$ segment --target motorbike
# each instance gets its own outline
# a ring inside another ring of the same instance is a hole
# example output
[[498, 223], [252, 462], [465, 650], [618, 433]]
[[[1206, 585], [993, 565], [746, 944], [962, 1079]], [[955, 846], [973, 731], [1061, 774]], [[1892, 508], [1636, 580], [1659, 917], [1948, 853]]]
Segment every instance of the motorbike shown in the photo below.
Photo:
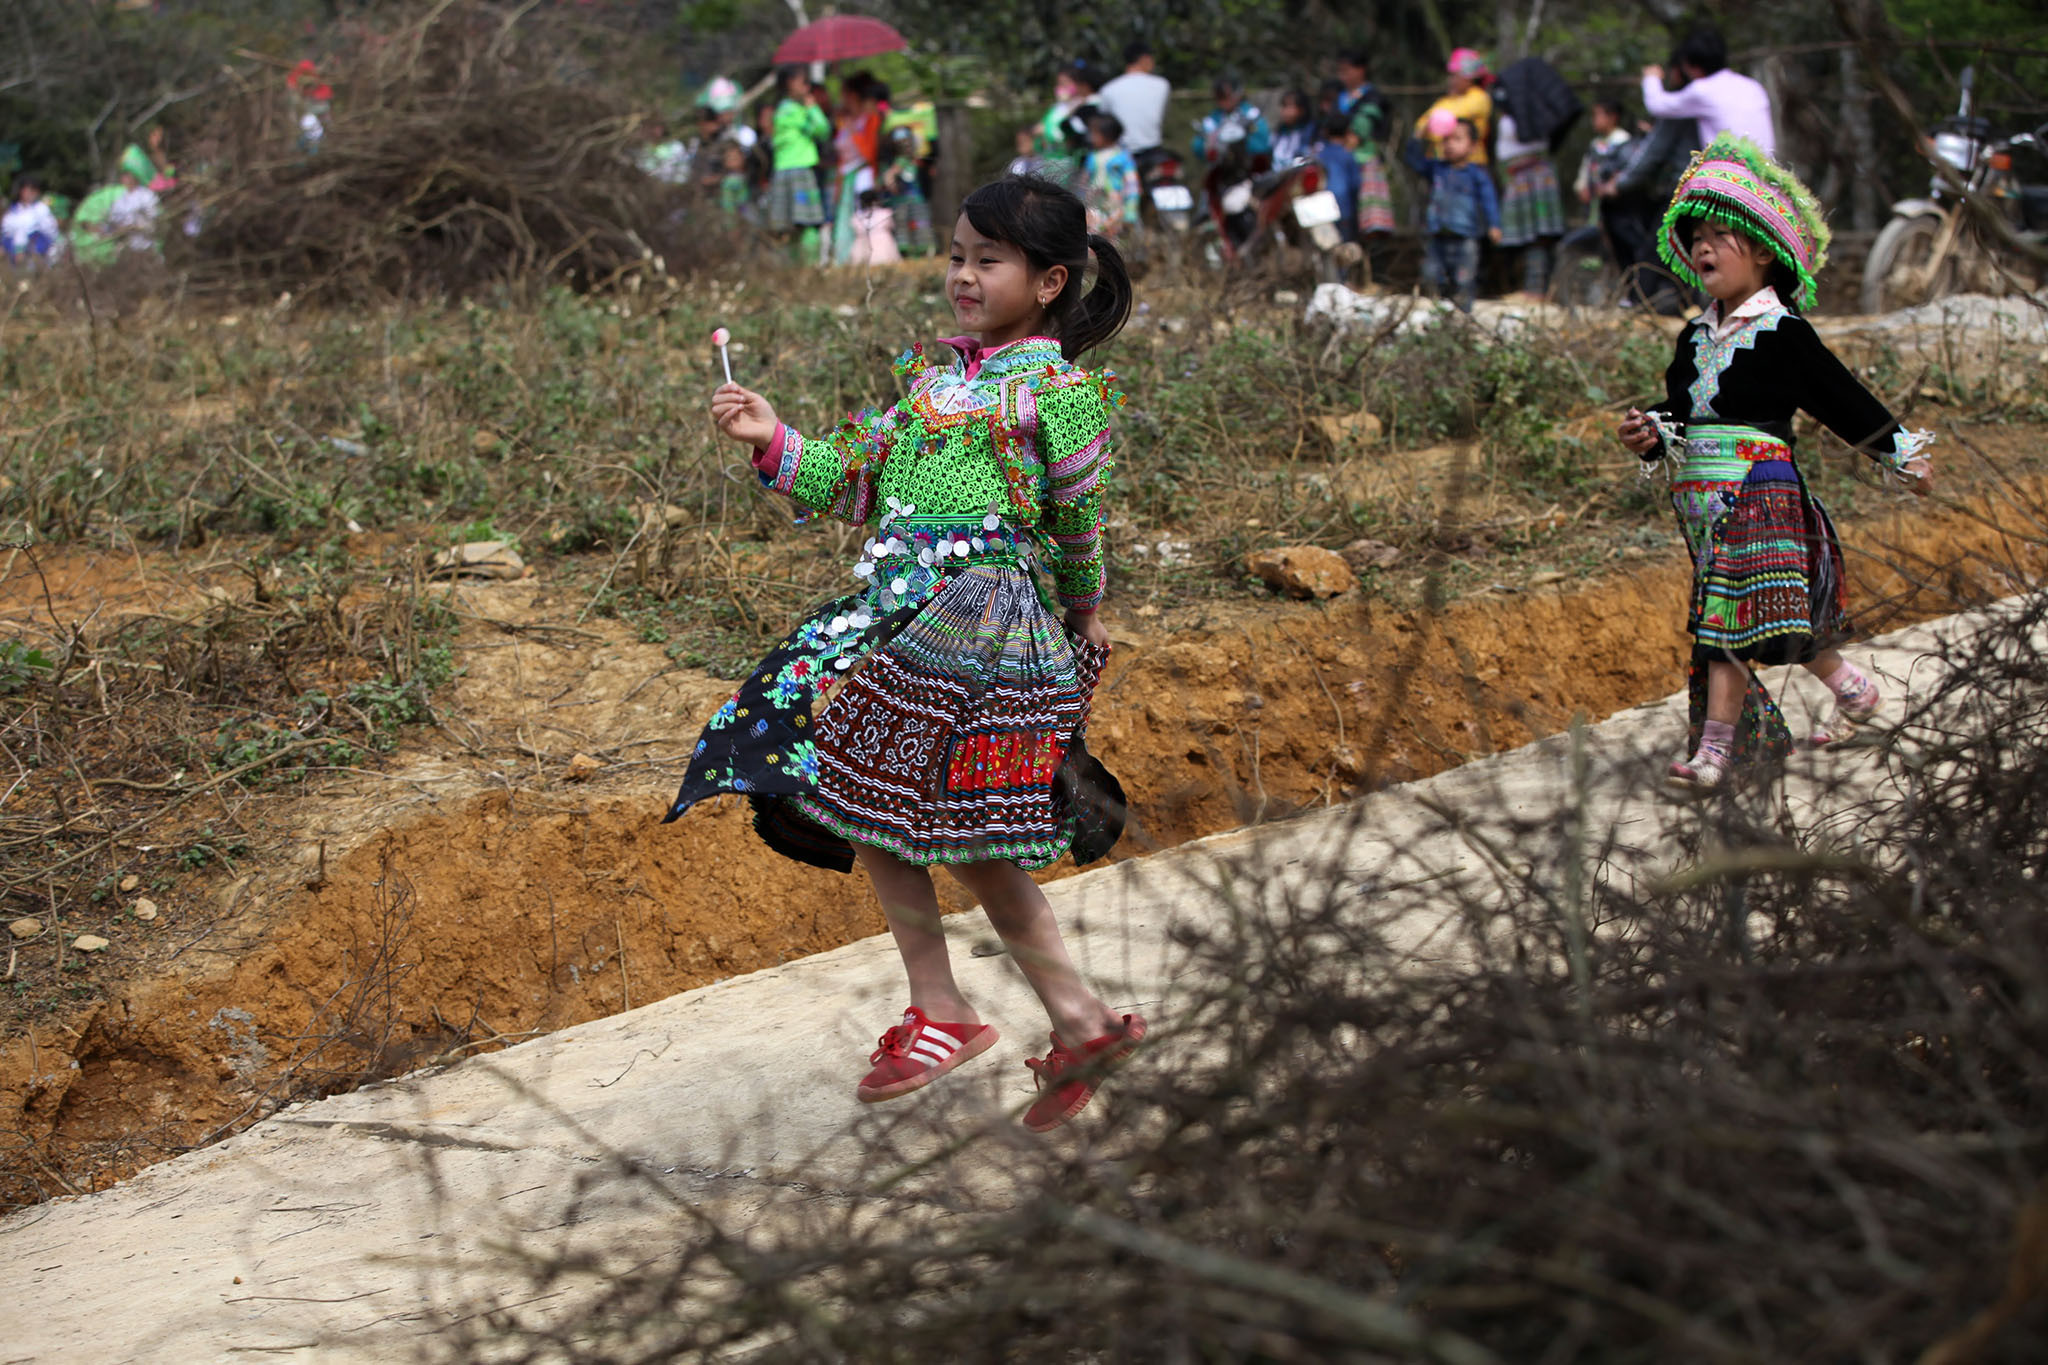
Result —
[[2048, 125], [1999, 140], [1993, 138], [1988, 120], [1972, 115], [1974, 69], [1963, 68], [1958, 113], [1938, 123], [1924, 144], [1935, 170], [1927, 197], [1899, 201], [1872, 247], [1861, 282], [1860, 309], [1867, 314], [1887, 312], [1963, 292], [1999, 294], [2040, 289], [2048, 277], [2041, 260], [2007, 249], [1995, 231], [1975, 219], [1970, 200], [1991, 201], [2016, 239], [2048, 251], [2048, 185], [2022, 183], [2014, 173], [2014, 153], [2048, 151]]
[[1193, 225], [1195, 202], [1193, 192], [1185, 185], [1181, 158], [1169, 149], [1162, 147], [1149, 150], [1137, 157], [1141, 190], [1140, 219], [1150, 229], [1180, 235], [1188, 233]]
[[1343, 212], [1335, 194], [1324, 187], [1322, 167], [1307, 157], [1276, 166], [1268, 156], [1250, 156], [1245, 150], [1246, 126], [1228, 119], [1213, 133], [1212, 167], [1204, 179], [1204, 199], [1216, 238], [1216, 255], [1222, 265], [1234, 266], [1253, 262], [1269, 243], [1279, 242], [1315, 253], [1319, 276], [1330, 280], [1341, 274], [1342, 238], [1339, 223]]
[[1606, 233], [1597, 224], [1573, 228], [1561, 238], [1554, 252], [1549, 291], [1550, 300], [1570, 310], [1641, 307], [1661, 316], [1682, 316], [1694, 299], [1689, 288], [1659, 262], [1638, 262], [1625, 272], [1619, 268]]
[[1314, 161], [1304, 159], [1237, 177], [1221, 166], [1211, 172], [1204, 187], [1221, 263], [1231, 267], [1253, 263], [1270, 245], [1281, 244], [1316, 255], [1319, 276], [1336, 279], [1347, 256], [1340, 229], [1341, 206], [1336, 194], [1324, 187], [1322, 167]]

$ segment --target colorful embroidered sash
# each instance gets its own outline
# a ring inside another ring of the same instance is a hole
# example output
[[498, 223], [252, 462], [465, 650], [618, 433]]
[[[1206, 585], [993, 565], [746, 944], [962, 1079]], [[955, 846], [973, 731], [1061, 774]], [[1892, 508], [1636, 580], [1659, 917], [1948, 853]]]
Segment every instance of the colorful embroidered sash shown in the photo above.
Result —
[[1758, 428], [1749, 426], [1694, 423], [1687, 426], [1684, 439], [1685, 459], [1674, 479], [1675, 484], [1740, 483], [1746, 479], [1753, 464], [1766, 461], [1793, 461], [1793, 450], [1791, 444]]

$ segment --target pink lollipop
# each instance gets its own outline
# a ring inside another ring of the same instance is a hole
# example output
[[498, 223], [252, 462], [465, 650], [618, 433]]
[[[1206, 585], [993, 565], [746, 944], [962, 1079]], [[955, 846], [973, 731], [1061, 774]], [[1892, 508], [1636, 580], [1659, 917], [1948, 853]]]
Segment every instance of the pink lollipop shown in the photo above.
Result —
[[733, 383], [729, 355], [726, 349], [731, 338], [730, 332], [722, 326], [715, 329], [712, 335], [712, 342], [719, 348], [727, 383]]
[[1432, 138], [1440, 140], [1446, 137], [1456, 128], [1458, 121], [1457, 116], [1449, 109], [1436, 109], [1429, 115], [1426, 127], [1428, 135]]

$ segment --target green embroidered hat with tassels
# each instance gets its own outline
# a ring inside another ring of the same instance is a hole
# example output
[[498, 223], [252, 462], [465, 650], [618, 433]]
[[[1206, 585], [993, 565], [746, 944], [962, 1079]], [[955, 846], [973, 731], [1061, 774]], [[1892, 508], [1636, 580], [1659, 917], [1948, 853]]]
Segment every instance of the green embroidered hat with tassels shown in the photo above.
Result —
[[1697, 289], [1704, 287], [1691, 265], [1687, 244], [1678, 233], [1683, 219], [1704, 219], [1744, 233], [1763, 243], [1798, 280], [1794, 304], [1811, 307], [1817, 295], [1816, 275], [1825, 265], [1831, 237], [1821, 206], [1807, 187], [1747, 138], [1725, 132], [1696, 154], [1679, 182], [1664, 219], [1658, 247], [1663, 260], [1679, 277]]

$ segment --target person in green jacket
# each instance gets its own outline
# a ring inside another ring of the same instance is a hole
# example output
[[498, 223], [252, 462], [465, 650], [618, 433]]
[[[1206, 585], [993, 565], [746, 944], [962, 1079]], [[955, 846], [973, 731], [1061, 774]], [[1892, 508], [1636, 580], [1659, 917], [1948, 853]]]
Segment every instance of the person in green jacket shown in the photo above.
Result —
[[122, 152], [117, 169], [133, 174], [139, 184], [161, 195], [177, 184], [177, 170], [169, 159], [167, 137], [161, 125], [150, 128], [143, 143], [131, 143]]
[[115, 183], [96, 188], [80, 202], [70, 222], [72, 247], [80, 264], [97, 267], [109, 264], [120, 257], [121, 245], [108, 228], [107, 222], [113, 203], [123, 192], [121, 184]]
[[777, 104], [772, 131], [773, 175], [769, 191], [768, 220], [771, 231], [794, 240], [797, 260], [816, 262], [819, 228], [826, 220], [817, 175], [820, 141], [833, 135], [831, 124], [823, 109], [815, 102], [813, 88], [802, 66], [783, 66], [777, 73]]

